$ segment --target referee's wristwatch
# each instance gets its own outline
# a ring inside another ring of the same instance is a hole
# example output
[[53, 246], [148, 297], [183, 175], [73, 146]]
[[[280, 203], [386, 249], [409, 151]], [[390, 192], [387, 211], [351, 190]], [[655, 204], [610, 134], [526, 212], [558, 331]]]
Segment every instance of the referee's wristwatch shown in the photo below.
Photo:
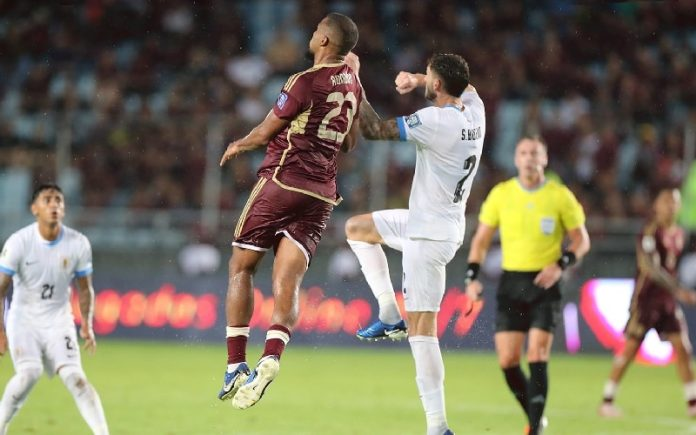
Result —
[[472, 262], [467, 265], [466, 274], [465, 281], [464, 279], [465, 285], [471, 284], [470, 283], [477, 279], [480, 269], [480, 263]]
[[574, 252], [565, 250], [557, 261], [558, 266], [563, 270], [575, 264], [577, 260], [576, 256]]

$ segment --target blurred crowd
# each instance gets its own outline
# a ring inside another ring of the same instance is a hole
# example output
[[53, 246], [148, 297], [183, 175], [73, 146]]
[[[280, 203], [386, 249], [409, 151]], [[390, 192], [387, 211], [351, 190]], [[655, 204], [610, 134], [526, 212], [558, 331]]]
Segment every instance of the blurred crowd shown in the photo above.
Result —
[[[645, 215], [653, 188], [668, 184], [680, 186], [690, 167], [684, 156], [685, 128], [696, 112], [696, 3], [683, 1], [617, 3], [557, 1], [505, 1], [407, 0], [359, 1], [275, 0], [239, 1], [212, 0], [152, 2], [146, 0], [26, 1], [0, 0], [0, 175], [24, 171], [32, 182], [56, 179], [57, 144], [69, 145], [70, 186], [75, 186], [71, 201], [87, 207], [196, 208], [202, 206], [208, 155], [220, 156], [227, 142], [244, 134], [266, 115], [288, 75], [311, 66], [305, 55], [307, 42], [318, 21], [330, 10], [353, 16], [361, 33], [356, 51], [362, 62], [362, 81], [372, 105], [384, 116], [406, 115], [425, 105], [421, 92], [401, 97], [393, 90], [393, 78], [399, 70], [422, 71], [433, 51], [461, 53], [469, 62], [472, 80], [487, 105], [488, 127], [484, 157], [470, 202], [473, 212], [493, 184], [514, 174], [512, 154], [516, 140], [524, 133], [539, 133], [548, 142], [551, 170], [575, 191], [590, 216], [625, 217]], [[342, 211], [366, 211], [375, 178], [369, 176], [372, 146], [364, 141], [356, 151], [341, 158], [340, 190], [345, 198]], [[262, 152], [244, 154], [224, 170], [219, 204], [224, 210], [242, 206], [253, 183]], [[386, 207], [406, 207], [414, 161], [401, 143], [392, 145], [388, 154]]]

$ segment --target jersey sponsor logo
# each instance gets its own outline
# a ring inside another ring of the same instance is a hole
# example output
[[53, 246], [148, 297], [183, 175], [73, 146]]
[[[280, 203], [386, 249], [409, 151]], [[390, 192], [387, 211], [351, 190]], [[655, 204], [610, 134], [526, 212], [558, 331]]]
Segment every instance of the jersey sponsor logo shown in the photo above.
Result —
[[421, 120], [417, 114], [413, 114], [406, 117], [405, 116], [405, 121], [407, 125], [411, 128], [414, 128], [422, 124]]
[[288, 95], [284, 92], [281, 92], [278, 97], [276, 104], [278, 108], [282, 110], [284, 107], [288, 99]]
[[555, 227], [555, 219], [551, 217], [543, 217], [545, 218], [541, 218], [540, 226], [542, 233], [546, 235], [550, 235], [553, 234]]

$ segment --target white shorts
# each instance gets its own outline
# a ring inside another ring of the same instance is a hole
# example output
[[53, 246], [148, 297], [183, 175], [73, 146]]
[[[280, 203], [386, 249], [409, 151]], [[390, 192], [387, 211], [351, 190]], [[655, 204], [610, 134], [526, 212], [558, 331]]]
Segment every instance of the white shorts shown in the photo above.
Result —
[[373, 212], [372, 216], [377, 230], [387, 246], [403, 252], [402, 261], [403, 278], [402, 289], [406, 311], [411, 312], [439, 312], [441, 302], [445, 292], [446, 266], [453, 258], [460, 245], [454, 242], [423, 239], [413, 239], [406, 237], [406, 228], [408, 220], [408, 209], [393, 209]]
[[57, 373], [57, 370], [64, 366], [76, 366], [81, 368], [80, 352], [75, 325], [43, 326], [39, 327], [25, 319], [15, 318], [7, 320], [7, 333], [9, 348], [15, 371], [19, 371], [24, 367], [33, 367], [41, 369], [50, 377]]

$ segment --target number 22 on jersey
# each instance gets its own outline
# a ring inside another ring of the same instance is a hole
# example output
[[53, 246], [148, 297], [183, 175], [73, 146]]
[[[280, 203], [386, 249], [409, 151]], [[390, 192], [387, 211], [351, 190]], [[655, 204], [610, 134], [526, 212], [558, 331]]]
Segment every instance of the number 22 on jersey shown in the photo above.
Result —
[[[338, 103], [336, 107], [329, 111], [322, 120], [317, 133], [319, 138], [335, 142], [341, 144], [351, 127], [357, 104], [357, 98], [353, 92], [349, 92], [345, 95], [340, 92], [334, 92], [329, 94], [326, 101]], [[347, 110], [347, 122], [345, 131], [341, 132], [336, 129], [336, 125], [331, 123], [332, 119], [340, 115], [345, 102], [352, 102], [351, 106]]]
[[454, 198], [453, 202], [457, 203], [461, 201], [465, 190], [463, 186], [466, 181], [471, 175], [473, 172], [477, 162], [477, 159], [475, 155], [472, 155], [465, 160], [463, 167], [465, 173], [464, 177], [460, 179], [456, 186], [454, 194]]

